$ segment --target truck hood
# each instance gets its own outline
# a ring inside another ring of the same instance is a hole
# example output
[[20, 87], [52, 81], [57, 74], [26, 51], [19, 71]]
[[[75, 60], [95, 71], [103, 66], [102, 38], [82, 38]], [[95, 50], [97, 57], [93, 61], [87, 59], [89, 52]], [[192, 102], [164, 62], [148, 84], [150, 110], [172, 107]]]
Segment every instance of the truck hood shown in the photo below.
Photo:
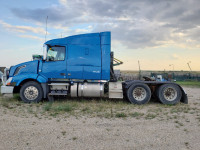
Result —
[[13, 66], [10, 68], [9, 77], [10, 77], [22, 74], [36, 74], [38, 73], [38, 69], [39, 61], [37, 60], [33, 61], [31, 61], [19, 64], [15, 66]]

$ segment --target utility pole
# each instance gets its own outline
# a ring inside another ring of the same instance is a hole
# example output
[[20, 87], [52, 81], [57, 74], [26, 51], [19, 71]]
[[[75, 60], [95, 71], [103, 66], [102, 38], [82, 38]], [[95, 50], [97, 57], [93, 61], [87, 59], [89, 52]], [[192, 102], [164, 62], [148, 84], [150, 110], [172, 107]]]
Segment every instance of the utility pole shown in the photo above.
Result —
[[191, 73], [192, 70], [190, 66], [191, 61], [190, 60], [187, 64], [190, 70]]
[[173, 80], [174, 78], [174, 64], [170, 64], [168, 65], [173, 67]]
[[141, 80], [141, 74], [140, 63], [138, 59], [139, 72], [139, 80]]
[[168, 65], [173, 67], [173, 73], [174, 71], [174, 64], [170, 64]]

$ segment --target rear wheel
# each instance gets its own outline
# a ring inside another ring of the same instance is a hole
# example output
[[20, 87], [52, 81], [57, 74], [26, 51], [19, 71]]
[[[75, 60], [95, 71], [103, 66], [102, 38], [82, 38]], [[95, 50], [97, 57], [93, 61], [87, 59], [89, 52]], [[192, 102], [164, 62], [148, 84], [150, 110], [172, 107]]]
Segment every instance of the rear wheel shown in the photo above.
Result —
[[23, 102], [24, 101], [25, 103], [40, 102], [42, 100], [43, 92], [42, 87], [37, 82], [31, 81], [26, 83], [21, 87], [20, 92], [20, 96]]
[[180, 89], [177, 85], [173, 84], [165, 84], [161, 85], [158, 89], [157, 94], [159, 100], [164, 104], [178, 104], [176, 103], [180, 102], [182, 95], [182, 93]]
[[140, 104], [138, 105], [148, 103], [151, 97], [151, 91], [149, 87], [145, 84], [141, 83], [133, 83], [135, 84], [131, 85], [127, 91], [127, 97], [130, 102], [134, 104]]

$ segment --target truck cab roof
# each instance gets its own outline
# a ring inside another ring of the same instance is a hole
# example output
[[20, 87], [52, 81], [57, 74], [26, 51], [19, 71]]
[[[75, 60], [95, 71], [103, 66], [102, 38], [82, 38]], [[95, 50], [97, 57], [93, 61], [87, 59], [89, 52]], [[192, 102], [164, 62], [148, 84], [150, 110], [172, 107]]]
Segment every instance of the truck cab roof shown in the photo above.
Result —
[[[93, 33], [85, 34], [75, 35], [67, 37], [55, 39], [50, 40], [45, 43], [47, 45], [53, 46], [56, 45], [61, 45], [59, 46], [66, 45], [97, 45], [101, 44], [99, 39], [100, 35], [101, 37], [104, 36], [110, 37], [111, 32], [102, 32], [98, 33]], [[105, 42], [102, 44], [109, 44], [110, 40], [105, 40], [101, 42]]]

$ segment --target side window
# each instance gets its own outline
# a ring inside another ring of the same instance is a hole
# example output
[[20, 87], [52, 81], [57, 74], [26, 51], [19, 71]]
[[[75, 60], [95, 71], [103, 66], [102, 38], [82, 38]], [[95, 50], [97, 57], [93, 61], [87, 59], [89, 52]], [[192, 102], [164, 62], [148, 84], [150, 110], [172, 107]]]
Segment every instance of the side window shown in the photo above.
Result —
[[57, 47], [59, 46], [55, 46], [53, 47], [49, 47], [47, 55], [47, 61], [64, 61], [65, 59], [65, 47], [59, 47], [61, 46]]

